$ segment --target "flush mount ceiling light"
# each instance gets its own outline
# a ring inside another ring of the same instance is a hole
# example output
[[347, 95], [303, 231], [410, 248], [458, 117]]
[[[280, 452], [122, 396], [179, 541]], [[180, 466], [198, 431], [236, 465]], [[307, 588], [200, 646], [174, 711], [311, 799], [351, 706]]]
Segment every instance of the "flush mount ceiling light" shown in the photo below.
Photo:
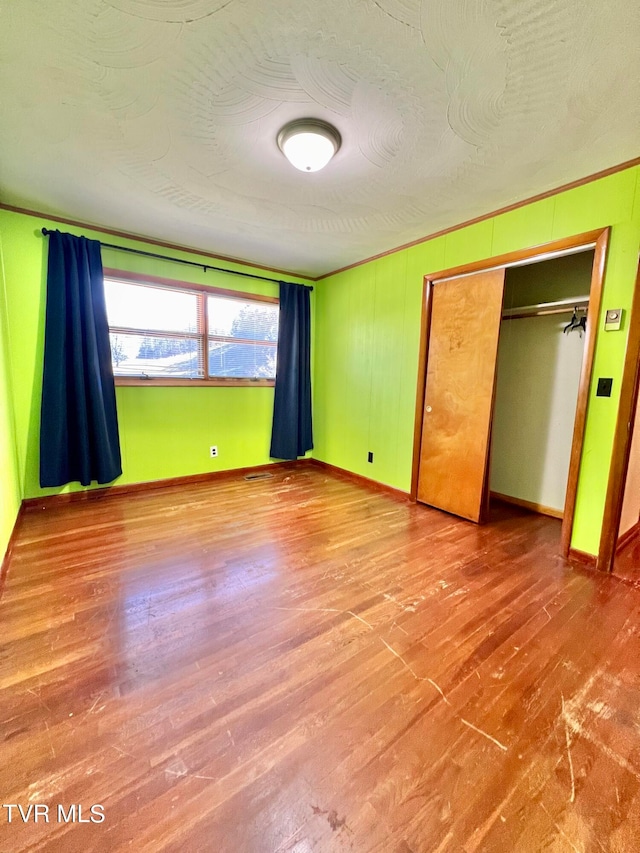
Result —
[[278, 146], [285, 156], [294, 167], [302, 171], [309, 172], [317, 171], [325, 167], [339, 149], [341, 144], [341, 137], [336, 128], [326, 122], [316, 119], [299, 119], [289, 123], [282, 128], [277, 137]]

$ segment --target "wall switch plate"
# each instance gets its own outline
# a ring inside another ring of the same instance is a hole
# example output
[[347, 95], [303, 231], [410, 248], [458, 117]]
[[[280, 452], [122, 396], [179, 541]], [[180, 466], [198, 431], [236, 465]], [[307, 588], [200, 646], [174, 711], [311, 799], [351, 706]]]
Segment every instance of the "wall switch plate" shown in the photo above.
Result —
[[621, 322], [623, 313], [623, 309], [611, 309], [606, 311], [605, 324], [605, 331], [619, 330], [621, 327]]
[[374, 455], [373, 452], [368, 452], [368, 460], [366, 460], [370, 463], [373, 463], [373, 459]]
[[603, 397], [611, 397], [613, 378], [598, 378], [596, 396]]
[[218, 456], [218, 450], [217, 446], [210, 446], [210, 458], [214, 458]]

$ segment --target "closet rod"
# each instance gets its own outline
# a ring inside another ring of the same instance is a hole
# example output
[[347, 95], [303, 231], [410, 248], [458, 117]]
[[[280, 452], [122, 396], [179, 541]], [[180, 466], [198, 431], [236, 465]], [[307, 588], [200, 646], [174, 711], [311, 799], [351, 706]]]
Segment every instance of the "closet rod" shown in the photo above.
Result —
[[571, 313], [575, 309], [586, 311], [589, 301], [589, 297], [581, 297], [581, 298], [570, 300], [563, 300], [556, 302], [545, 303], [509, 308], [502, 312], [502, 319], [506, 320], [540, 316]]

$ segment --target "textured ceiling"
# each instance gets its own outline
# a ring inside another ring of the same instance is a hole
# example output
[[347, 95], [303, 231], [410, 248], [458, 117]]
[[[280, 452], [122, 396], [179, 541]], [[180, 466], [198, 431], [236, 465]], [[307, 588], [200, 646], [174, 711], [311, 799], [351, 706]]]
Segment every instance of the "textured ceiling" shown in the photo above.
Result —
[[[7, 0], [1, 10], [2, 99], [0, 109], [0, 185], [2, 201], [312, 275], [321, 274], [632, 158], [640, 151], [640, 4], [635, 0], [412, 0], [48, 0]], [[276, 146], [276, 133], [289, 119], [310, 116], [328, 119], [340, 130], [344, 145], [325, 171], [307, 175], [291, 168]]]

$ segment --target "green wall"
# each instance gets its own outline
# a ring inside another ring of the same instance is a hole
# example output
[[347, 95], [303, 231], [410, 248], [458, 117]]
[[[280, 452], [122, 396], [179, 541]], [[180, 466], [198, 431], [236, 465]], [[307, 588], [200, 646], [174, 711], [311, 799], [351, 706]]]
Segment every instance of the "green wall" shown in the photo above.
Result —
[[[640, 240], [640, 168], [635, 167], [368, 263], [316, 283], [313, 296], [315, 457], [403, 490], [410, 486], [423, 275], [435, 271], [611, 225], [612, 233], [606, 270], [603, 307], [630, 308]], [[42, 218], [0, 210], [6, 296], [0, 296], [0, 462], [3, 472], [0, 511], [0, 554], [4, 550], [21, 499], [82, 488], [78, 485], [41, 491], [38, 484], [38, 449], [47, 243], [39, 231], [44, 226], [158, 252], [153, 244], [105, 235], [96, 230], [59, 225]], [[201, 388], [123, 387], [117, 390], [124, 472], [118, 482], [123, 484], [268, 463], [273, 390], [268, 388]], [[614, 377], [613, 397], [596, 399], [591, 388], [572, 546], [593, 554], [598, 547], [627, 332], [604, 333], [599, 319], [594, 376]], [[105, 266], [274, 296], [277, 285], [104, 250]], [[211, 444], [218, 444], [220, 456], [211, 461], [207, 450]], [[195, 253], [170, 252], [190, 260], [200, 258]], [[367, 463], [367, 451], [374, 451], [374, 464]]]
[[21, 502], [22, 492], [18, 471], [18, 464], [16, 448], [16, 437], [11, 388], [11, 362], [7, 318], [5, 284], [1, 235], [0, 236], [0, 473], [0, 564], [1, 564], [13, 529]]
[[[118, 387], [117, 399], [124, 473], [115, 483], [125, 484], [268, 463], [274, 388], [162, 387]], [[0, 232], [3, 238], [6, 280], [8, 325], [11, 336], [12, 379], [17, 445], [17, 462], [23, 497], [28, 498], [83, 489], [78, 483], [59, 489], [40, 489], [38, 480], [39, 460], [39, 415], [42, 373], [47, 241], [39, 230], [44, 226], [149, 251], [214, 264], [218, 262], [191, 253], [162, 249], [153, 245], [103, 234], [99, 231], [58, 224], [42, 218], [0, 210]], [[194, 268], [104, 249], [103, 266], [277, 297], [277, 284]], [[220, 261], [222, 266], [249, 272], [251, 267]], [[218, 445], [219, 455], [216, 459], [209, 458], [209, 446]], [[281, 275], [284, 280], [305, 281], [299, 277]], [[257, 274], [271, 275], [257, 268]]]
[[[314, 379], [315, 448], [314, 457], [406, 491], [410, 489], [423, 278], [425, 274], [611, 225], [612, 231], [604, 285], [603, 308], [630, 308], [640, 246], [640, 168], [635, 167], [422, 243], [323, 280], [316, 285], [316, 334], [318, 343]], [[599, 318], [593, 377], [608, 376], [615, 378], [612, 398], [595, 398], [595, 389], [591, 387], [572, 546], [594, 555], [598, 549], [628, 326], [620, 332], [604, 333]], [[367, 450], [374, 452], [374, 464], [367, 463]]]

